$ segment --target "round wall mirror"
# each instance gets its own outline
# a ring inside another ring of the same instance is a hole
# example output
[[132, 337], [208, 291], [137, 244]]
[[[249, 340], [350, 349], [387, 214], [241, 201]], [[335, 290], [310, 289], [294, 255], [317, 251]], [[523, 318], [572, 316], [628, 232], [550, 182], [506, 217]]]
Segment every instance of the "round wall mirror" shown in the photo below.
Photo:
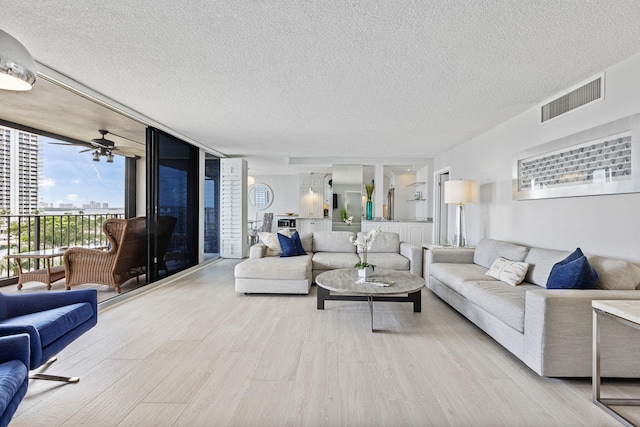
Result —
[[248, 194], [248, 198], [250, 203], [259, 210], [262, 210], [267, 208], [272, 204], [273, 200], [273, 192], [271, 188], [267, 185], [263, 183], [257, 183], [250, 188]]

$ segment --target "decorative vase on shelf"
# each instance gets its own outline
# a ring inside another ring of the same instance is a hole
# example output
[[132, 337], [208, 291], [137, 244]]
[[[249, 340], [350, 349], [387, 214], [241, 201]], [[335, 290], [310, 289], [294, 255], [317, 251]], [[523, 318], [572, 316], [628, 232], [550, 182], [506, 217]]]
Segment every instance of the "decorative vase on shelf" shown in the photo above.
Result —
[[368, 266], [367, 267], [361, 268], [358, 269], [358, 275], [360, 278], [364, 278], [366, 279], [372, 276], [374, 271], [373, 268], [374, 267]]
[[372, 220], [373, 214], [372, 216], [373, 210], [372, 198], [374, 189], [375, 187], [373, 179], [370, 183], [365, 184], [365, 188], [367, 195], [366, 208], [366, 212], [365, 219], [368, 220]]

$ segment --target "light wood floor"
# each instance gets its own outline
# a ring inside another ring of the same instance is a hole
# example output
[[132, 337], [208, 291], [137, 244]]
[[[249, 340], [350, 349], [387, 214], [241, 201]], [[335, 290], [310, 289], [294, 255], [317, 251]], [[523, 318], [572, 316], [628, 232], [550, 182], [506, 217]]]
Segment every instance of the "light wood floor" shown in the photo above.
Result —
[[[422, 313], [413, 313], [411, 303], [375, 303], [375, 320], [380, 332], [370, 333], [367, 303], [327, 301], [324, 312], [316, 309], [316, 287], [309, 296], [247, 296], [234, 293], [233, 268], [237, 261], [223, 260], [174, 282], [101, 311], [98, 325], [64, 350], [47, 373], [81, 375], [79, 384], [65, 385], [33, 380], [11, 426], [305, 426], [431, 426], [521, 426], [612, 426], [619, 425], [591, 402], [591, 380], [563, 380], [540, 377], [427, 290], [422, 293]], [[640, 382], [620, 382], [607, 385], [622, 394], [640, 394]]]

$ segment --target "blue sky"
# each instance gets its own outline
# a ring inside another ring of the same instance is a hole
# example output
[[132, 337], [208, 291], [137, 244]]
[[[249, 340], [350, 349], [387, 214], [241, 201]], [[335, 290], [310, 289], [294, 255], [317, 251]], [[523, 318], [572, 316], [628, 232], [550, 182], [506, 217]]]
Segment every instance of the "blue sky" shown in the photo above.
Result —
[[40, 136], [39, 140], [41, 144], [40, 157], [43, 167], [40, 177], [40, 200], [45, 203], [53, 203], [56, 208], [61, 203], [72, 203], [76, 208], [91, 202], [108, 203], [110, 208], [124, 207], [124, 157], [116, 155], [113, 163], [106, 163], [106, 157], [101, 157], [100, 162], [92, 161], [92, 151], [78, 153], [85, 148], [76, 146], [66, 146], [50, 144], [54, 139]]

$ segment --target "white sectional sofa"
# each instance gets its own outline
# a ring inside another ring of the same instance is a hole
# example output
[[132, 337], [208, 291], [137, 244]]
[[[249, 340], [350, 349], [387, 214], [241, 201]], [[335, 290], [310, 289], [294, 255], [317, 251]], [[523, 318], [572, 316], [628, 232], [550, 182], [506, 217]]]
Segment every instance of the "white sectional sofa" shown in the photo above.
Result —
[[[356, 233], [341, 231], [322, 231], [299, 236], [303, 247], [307, 255], [288, 257], [281, 257], [277, 255], [268, 256], [269, 249], [265, 243], [261, 242], [251, 247], [248, 259], [235, 266], [235, 291], [241, 293], [279, 293], [308, 294], [315, 277], [322, 272], [342, 268], [353, 268], [360, 260], [355, 247], [348, 238]], [[368, 254], [368, 262], [378, 267], [410, 272], [422, 277], [422, 248], [400, 241], [398, 233], [381, 232], [376, 237]]]
[[[553, 265], [568, 256], [570, 252], [524, 246], [485, 238], [475, 249], [429, 248], [425, 262], [428, 288], [506, 348], [539, 375], [551, 377], [590, 377], [592, 373], [592, 300], [640, 299], [640, 268], [625, 261], [594, 256], [587, 257], [590, 264], [599, 274], [598, 289], [546, 289], [547, 281]], [[625, 327], [610, 319], [603, 319], [601, 337], [602, 376], [640, 378], [640, 334], [631, 328]], [[516, 287], [484, 275], [498, 257], [529, 263], [529, 267], [524, 282]]]

